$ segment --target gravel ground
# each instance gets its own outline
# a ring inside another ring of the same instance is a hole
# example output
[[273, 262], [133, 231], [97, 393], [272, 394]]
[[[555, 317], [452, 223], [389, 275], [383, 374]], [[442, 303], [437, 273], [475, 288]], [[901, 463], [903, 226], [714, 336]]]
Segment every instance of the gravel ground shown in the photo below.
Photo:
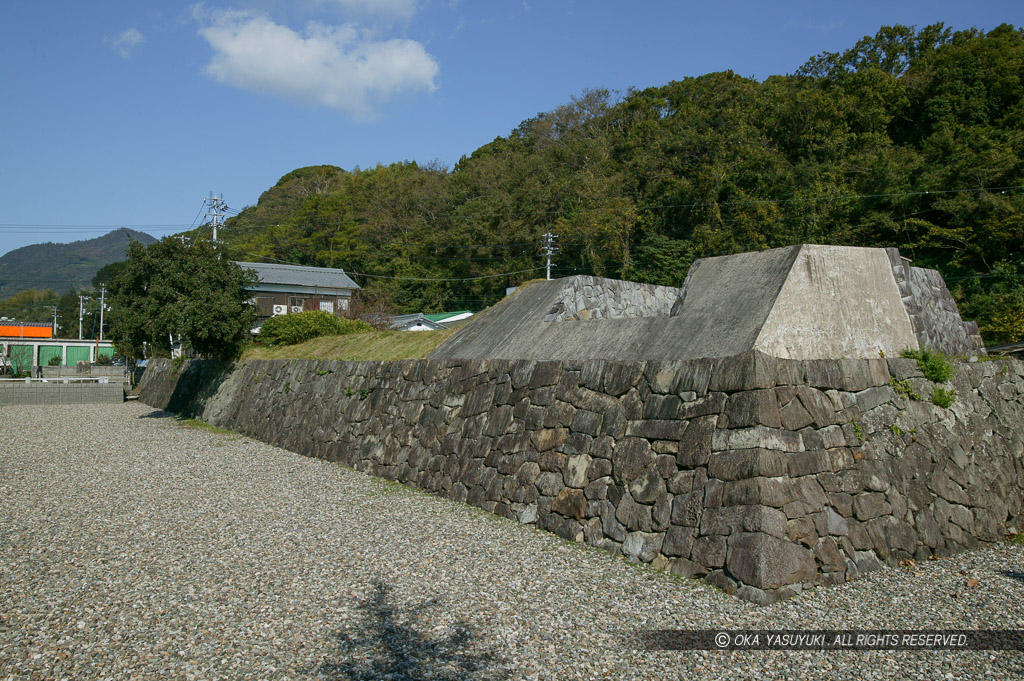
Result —
[[642, 651], [623, 644], [624, 636], [641, 629], [952, 628], [1024, 628], [1024, 545], [1005, 544], [910, 568], [884, 569], [863, 580], [835, 588], [818, 588], [777, 606], [759, 608], [692, 581], [677, 579], [471, 508], [228, 433], [185, 427], [167, 413], [131, 404], [0, 410], [0, 679], [573, 679], [577, 678], [934, 679], [1024, 678], [1024, 652], [820, 651]]

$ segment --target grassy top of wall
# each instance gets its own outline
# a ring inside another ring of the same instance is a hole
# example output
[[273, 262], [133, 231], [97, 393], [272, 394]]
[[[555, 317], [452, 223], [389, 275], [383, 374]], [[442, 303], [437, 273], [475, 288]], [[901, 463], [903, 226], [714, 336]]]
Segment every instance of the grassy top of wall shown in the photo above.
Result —
[[[454, 328], [436, 331], [378, 331], [339, 336], [320, 337], [300, 344], [275, 347], [250, 346], [243, 354], [242, 359], [318, 359], [348, 361], [380, 361], [414, 359], [423, 359], [464, 324], [458, 324]], [[542, 279], [532, 279], [520, 285], [516, 291], [502, 299], [507, 300], [515, 296], [528, 286], [546, 280]], [[494, 308], [493, 307], [478, 314], [474, 319]]]
[[348, 361], [383, 360], [422, 359], [453, 333], [454, 329], [436, 331], [378, 331], [339, 336], [320, 337], [300, 344], [272, 347], [252, 346], [244, 352], [243, 359], [326, 359]]

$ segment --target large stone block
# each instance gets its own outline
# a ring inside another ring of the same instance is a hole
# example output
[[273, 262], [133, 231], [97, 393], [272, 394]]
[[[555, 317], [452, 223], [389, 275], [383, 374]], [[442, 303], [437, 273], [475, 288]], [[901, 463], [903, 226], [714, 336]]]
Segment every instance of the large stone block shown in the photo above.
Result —
[[623, 554], [635, 557], [643, 562], [651, 562], [658, 554], [661, 551], [664, 535], [660, 533], [651, 533], [638, 531], [629, 533], [622, 545], [622, 550]]
[[633, 499], [639, 503], [646, 504], [653, 504], [660, 496], [666, 492], [666, 485], [665, 480], [656, 466], [650, 466], [629, 485], [628, 488]]
[[714, 509], [708, 509], [704, 511], [701, 521], [700, 535], [730, 535], [734, 533], [743, 531], [752, 532], [763, 532], [780, 538], [786, 536], [787, 520], [786, 515], [778, 509], [765, 506], [730, 506]]
[[728, 417], [729, 427], [733, 428], [760, 425], [777, 428], [782, 426], [775, 390], [763, 389], [736, 393], [729, 396], [723, 413]]
[[562, 489], [555, 497], [552, 502], [552, 511], [581, 521], [586, 516], [586, 500], [582, 490], [576, 489]]
[[638, 438], [627, 438], [618, 442], [612, 455], [613, 473], [616, 480], [623, 484], [629, 484], [634, 480], [655, 461], [655, 455], [651, 449], [650, 445], [646, 440]]
[[695, 418], [689, 422], [680, 440], [676, 458], [679, 466], [685, 468], [693, 468], [699, 466], [704, 466], [708, 464], [711, 454], [717, 416], [710, 415], [702, 417]]
[[745, 428], [730, 430], [715, 430], [712, 437], [712, 449], [716, 451], [759, 448], [790, 452], [804, 451], [805, 447], [800, 433], [762, 426], [754, 426]]
[[791, 456], [781, 452], [761, 448], [733, 451], [726, 451], [716, 452], [712, 454], [709, 461], [708, 472], [709, 476], [725, 481], [729, 481], [761, 476], [774, 477], [786, 474], [787, 468], [787, 458]]
[[760, 589], [775, 589], [791, 584], [816, 580], [817, 569], [813, 552], [791, 542], [763, 533], [744, 533], [732, 534], [728, 541], [727, 571], [739, 581]]

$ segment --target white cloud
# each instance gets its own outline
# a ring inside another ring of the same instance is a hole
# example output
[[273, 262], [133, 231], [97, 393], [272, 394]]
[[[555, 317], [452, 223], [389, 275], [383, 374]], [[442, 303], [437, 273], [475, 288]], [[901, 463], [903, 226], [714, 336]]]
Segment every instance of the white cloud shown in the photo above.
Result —
[[135, 47], [136, 47], [144, 41], [144, 37], [136, 28], [132, 27], [125, 30], [117, 36], [108, 36], [103, 40], [107, 46], [120, 54], [122, 58], [126, 59], [130, 58]]
[[302, 34], [277, 24], [263, 16], [234, 11], [215, 14], [210, 24], [201, 28], [199, 32], [216, 51], [205, 71], [218, 81], [250, 91], [273, 95], [305, 104], [327, 106], [363, 119], [374, 118], [378, 106], [391, 96], [410, 91], [434, 91], [439, 66], [419, 42], [403, 39], [375, 40], [353, 25], [331, 26], [311, 22]]
[[419, 4], [418, 0], [320, 0], [324, 2], [335, 5], [347, 13], [389, 20], [409, 20], [416, 13]]

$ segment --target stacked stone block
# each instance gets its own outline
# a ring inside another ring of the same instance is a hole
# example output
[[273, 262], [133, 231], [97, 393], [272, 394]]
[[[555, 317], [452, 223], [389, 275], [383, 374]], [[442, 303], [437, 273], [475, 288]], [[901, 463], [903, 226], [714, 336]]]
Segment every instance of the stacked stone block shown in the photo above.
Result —
[[920, 347], [933, 349], [949, 354], [972, 355], [985, 350], [977, 323], [963, 321], [955, 301], [948, 289], [942, 276], [937, 270], [911, 267], [908, 261], [903, 259], [897, 248], [886, 248], [901, 297]]
[[631, 318], [642, 317], [669, 317], [682, 289], [643, 283], [609, 279], [585, 275], [578, 275], [563, 280], [566, 284], [559, 290], [557, 300], [543, 318], [544, 322]]
[[939, 556], [1000, 539], [1009, 524], [1020, 522], [1024, 484], [1024, 365], [1013, 360], [958, 365], [953, 384], [958, 399], [946, 410], [929, 402], [934, 387], [911, 360], [781, 360], [755, 352], [723, 359], [642, 362], [493, 360], [376, 362], [250, 361], [229, 368], [192, 361], [180, 376], [169, 362], [153, 362], [144, 378], [141, 399], [151, 405], [192, 412], [204, 420], [289, 449], [409, 484], [480, 508], [686, 576], [700, 577], [744, 598], [765, 604], [819, 584], [836, 584], [900, 559]]

